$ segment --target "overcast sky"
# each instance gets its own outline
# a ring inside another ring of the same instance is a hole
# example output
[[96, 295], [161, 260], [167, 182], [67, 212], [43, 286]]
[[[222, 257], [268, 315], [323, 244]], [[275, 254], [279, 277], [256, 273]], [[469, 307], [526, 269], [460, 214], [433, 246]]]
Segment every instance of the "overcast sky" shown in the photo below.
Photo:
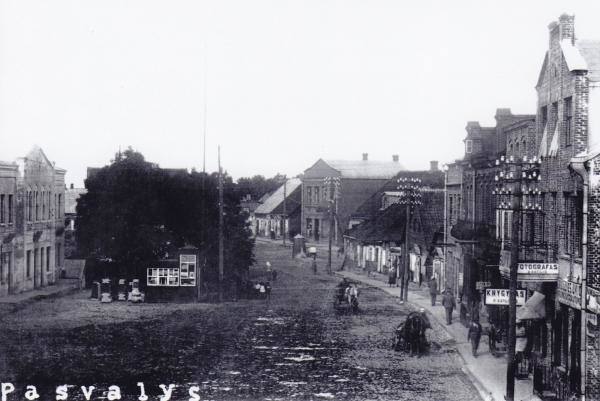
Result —
[[216, 169], [217, 144], [221, 145], [223, 167], [236, 178], [256, 174], [271, 176], [278, 172], [296, 176], [320, 158], [359, 159], [364, 151], [373, 160], [391, 160], [391, 154], [399, 154], [402, 165], [412, 169], [427, 168], [430, 160], [449, 161], [462, 156], [466, 122], [473, 119], [491, 125], [496, 107], [509, 107], [516, 113], [534, 113], [536, 101], [534, 88], [548, 42], [548, 24], [564, 12], [575, 13], [575, 31], [578, 38], [600, 39], [600, 1], [511, 1], [421, 0], [417, 1], [339, 0], [272, 1], [262, 0], [168, 0], [0, 0], [0, 160], [12, 161], [37, 143], [57, 165], [67, 169], [67, 181], [82, 186], [87, 166], [107, 165], [118, 149], [132, 146], [163, 167], [202, 167], [204, 118], [207, 130], [207, 171]]

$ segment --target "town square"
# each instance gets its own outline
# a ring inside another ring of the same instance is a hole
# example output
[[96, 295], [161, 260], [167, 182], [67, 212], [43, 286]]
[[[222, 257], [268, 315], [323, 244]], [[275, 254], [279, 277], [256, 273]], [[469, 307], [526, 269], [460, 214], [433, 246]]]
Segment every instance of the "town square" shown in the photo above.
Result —
[[37, 0], [0, 2], [0, 401], [35, 400], [192, 400], [485, 400], [600, 401], [600, 29], [600, 5], [582, 1], [486, 2], [426, 0], [423, 4], [386, 1], [182, 1], [170, 4], [162, 0], [103, 2], [58, 0], [53, 5]]

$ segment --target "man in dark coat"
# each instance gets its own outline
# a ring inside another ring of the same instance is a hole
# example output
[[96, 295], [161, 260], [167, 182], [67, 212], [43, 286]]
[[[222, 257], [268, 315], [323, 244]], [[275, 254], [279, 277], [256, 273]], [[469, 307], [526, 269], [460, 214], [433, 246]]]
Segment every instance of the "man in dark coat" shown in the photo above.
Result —
[[445, 290], [444, 297], [443, 296], [442, 304], [445, 309], [446, 315], [446, 324], [448, 325], [452, 324], [452, 314], [453, 310], [456, 306], [456, 303], [454, 297], [449, 288]]
[[437, 281], [434, 275], [429, 282], [429, 291], [431, 299], [431, 305], [435, 307], [436, 302], [437, 292]]
[[472, 348], [472, 353], [474, 357], [477, 357], [477, 352], [481, 336], [482, 331], [482, 327], [478, 321], [474, 319], [471, 323], [468, 330], [467, 338], [471, 342]]

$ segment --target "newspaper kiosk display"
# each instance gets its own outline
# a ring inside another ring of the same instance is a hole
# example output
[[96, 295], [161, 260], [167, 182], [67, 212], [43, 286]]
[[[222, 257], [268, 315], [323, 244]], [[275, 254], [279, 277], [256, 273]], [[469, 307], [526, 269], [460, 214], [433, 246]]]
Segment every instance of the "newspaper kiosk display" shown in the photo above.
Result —
[[160, 260], [157, 266], [147, 268], [146, 287], [147, 298], [146, 301], [196, 300], [198, 295], [197, 287], [199, 286], [198, 249], [193, 247], [185, 247], [178, 250], [174, 258]]

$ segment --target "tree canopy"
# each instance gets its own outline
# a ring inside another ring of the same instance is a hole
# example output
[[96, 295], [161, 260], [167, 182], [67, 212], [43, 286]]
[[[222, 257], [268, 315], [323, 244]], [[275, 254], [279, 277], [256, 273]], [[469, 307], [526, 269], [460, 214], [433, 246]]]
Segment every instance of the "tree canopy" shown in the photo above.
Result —
[[273, 177], [268, 179], [261, 175], [256, 175], [252, 177], [242, 177], [237, 180], [237, 190], [240, 196], [251, 195], [252, 199], [259, 200], [264, 195], [272, 192], [282, 185], [286, 177], [280, 174], [277, 174]]
[[[77, 204], [78, 222], [78, 242], [80, 253], [101, 260], [109, 260], [119, 267], [120, 273], [133, 277], [142, 275], [149, 263], [157, 261], [173, 248], [190, 244], [199, 247], [201, 254], [201, 265], [206, 260], [204, 277], [209, 280], [217, 278], [218, 254], [218, 173], [207, 174], [191, 171], [159, 168], [156, 164], [148, 162], [141, 153], [129, 149], [118, 153], [110, 165], [98, 170], [86, 179], [87, 193], [81, 196]], [[224, 255], [225, 275], [231, 275], [245, 271], [253, 262], [253, 241], [244, 215], [240, 211], [238, 204], [239, 199], [235, 185], [229, 176], [224, 175]]]

